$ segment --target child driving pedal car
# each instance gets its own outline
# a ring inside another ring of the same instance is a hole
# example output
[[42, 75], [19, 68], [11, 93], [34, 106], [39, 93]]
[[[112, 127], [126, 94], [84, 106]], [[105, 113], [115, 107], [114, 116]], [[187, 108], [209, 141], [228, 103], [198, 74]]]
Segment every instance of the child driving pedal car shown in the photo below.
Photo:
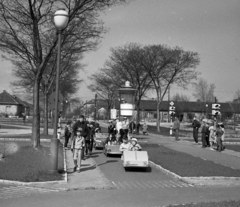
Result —
[[132, 138], [131, 141], [132, 146], [131, 146], [130, 150], [133, 151], [141, 151], [142, 148], [141, 147], [138, 143], [138, 142], [136, 138]]

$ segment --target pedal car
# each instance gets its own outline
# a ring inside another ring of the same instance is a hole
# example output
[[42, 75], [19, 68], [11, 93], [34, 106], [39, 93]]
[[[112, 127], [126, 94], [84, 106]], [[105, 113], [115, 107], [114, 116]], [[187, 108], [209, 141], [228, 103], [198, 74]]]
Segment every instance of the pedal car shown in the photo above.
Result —
[[94, 143], [94, 148], [96, 149], [100, 149], [98, 148], [104, 149], [106, 141], [106, 140], [108, 137], [108, 133], [97, 133], [95, 134]]
[[149, 159], [147, 151], [130, 151], [127, 150], [123, 151], [123, 156], [122, 158], [123, 162], [123, 166], [127, 171], [127, 168], [132, 167], [136, 167], [143, 168], [147, 169], [149, 166]]
[[118, 149], [120, 148], [120, 144], [117, 142], [110, 142], [106, 143], [104, 151], [104, 153], [106, 156], [111, 155], [120, 155], [123, 153]]

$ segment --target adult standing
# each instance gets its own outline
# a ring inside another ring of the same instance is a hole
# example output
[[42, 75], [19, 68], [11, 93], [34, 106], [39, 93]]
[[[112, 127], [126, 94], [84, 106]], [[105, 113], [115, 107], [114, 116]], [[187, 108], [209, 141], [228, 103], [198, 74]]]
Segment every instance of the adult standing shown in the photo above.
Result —
[[216, 150], [220, 152], [223, 150], [222, 141], [222, 136], [224, 133], [221, 127], [221, 124], [217, 124], [216, 132], [217, 142], [217, 149]]
[[120, 133], [121, 128], [122, 130], [122, 122], [118, 121], [120, 120], [118, 118], [116, 121], [116, 128], [119, 135]]
[[177, 141], [181, 140], [179, 138], [180, 122], [179, 119], [176, 117], [175, 116], [173, 126], [173, 130], [175, 133], [175, 140]]
[[116, 130], [115, 126], [112, 121], [109, 122], [108, 130], [108, 134], [109, 138], [110, 136], [114, 139], [116, 139], [117, 130]]
[[64, 136], [65, 140], [64, 145], [65, 149], [68, 149], [68, 142], [71, 136], [71, 123], [72, 122], [68, 121], [65, 127], [64, 132]]
[[135, 122], [132, 120], [129, 124], [130, 135], [131, 134], [133, 134], [135, 130], [136, 126]]
[[193, 137], [196, 144], [198, 144], [198, 132], [201, 125], [199, 121], [195, 116], [193, 119], [192, 128], [193, 126]]
[[124, 137], [128, 137], [129, 127], [129, 121], [126, 116], [125, 118], [124, 116], [124, 121], [122, 123], [123, 135]]
[[206, 139], [207, 131], [206, 121], [207, 120], [203, 119], [203, 124], [201, 132], [202, 134], [202, 148], [206, 148], [207, 147], [207, 143]]
[[137, 134], [139, 134], [139, 131], [141, 126], [140, 122], [138, 122], [136, 127], [137, 129], [136, 135]]

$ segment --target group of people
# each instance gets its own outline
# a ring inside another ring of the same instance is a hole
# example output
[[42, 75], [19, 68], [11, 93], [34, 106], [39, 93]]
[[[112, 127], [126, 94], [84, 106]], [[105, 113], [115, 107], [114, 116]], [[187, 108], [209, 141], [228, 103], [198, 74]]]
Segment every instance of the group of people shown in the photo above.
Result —
[[64, 131], [64, 135], [65, 141], [64, 146], [67, 151], [68, 147], [69, 139], [71, 142], [71, 146], [70, 148], [73, 153], [74, 169], [74, 171], [80, 172], [81, 164], [81, 160], [85, 158], [84, 157], [85, 155], [89, 155], [92, 153], [94, 138], [94, 134], [97, 132], [101, 132], [101, 129], [99, 123], [93, 121], [89, 122], [83, 115], [81, 115], [78, 120], [74, 117], [73, 118], [71, 122], [69, 121], [66, 126]]
[[115, 143], [120, 145], [120, 151], [128, 150], [135, 151], [141, 150], [141, 146], [138, 143], [137, 139], [133, 137], [131, 138], [130, 139], [130, 134], [133, 134], [133, 129], [135, 129], [131, 127], [131, 123], [135, 123], [133, 121], [129, 123], [127, 119], [128, 118], [124, 118], [124, 121], [122, 122], [121, 123], [118, 119], [109, 121], [108, 132], [108, 137], [106, 141], [106, 144], [110, 142], [111, 143]]
[[[221, 152], [221, 151], [225, 149], [224, 145], [223, 145], [225, 134], [224, 123], [220, 122], [217, 123], [209, 119], [203, 119], [201, 124], [201, 122], [196, 118], [198, 117], [194, 117], [193, 120], [192, 124], [193, 130], [193, 137], [196, 144], [198, 144], [198, 139], [199, 129], [201, 129], [201, 134], [202, 148], [210, 147], [211, 150], [216, 150]], [[180, 122], [179, 120], [176, 116], [174, 119], [173, 126], [173, 130], [175, 133], [175, 140], [177, 141], [181, 140], [179, 138]]]
[[211, 150], [215, 150], [214, 149], [220, 152], [225, 148], [223, 144], [224, 140], [225, 134], [224, 124], [221, 122], [215, 123], [211, 120], [205, 119], [202, 120], [202, 125], [200, 122], [195, 116], [192, 124], [193, 128], [193, 135], [195, 143], [198, 144], [198, 132], [200, 127], [201, 127], [202, 141], [202, 148], [210, 147]]
[[[121, 135], [120, 136], [121, 141], [122, 139], [130, 134], [139, 134], [140, 129], [141, 125], [140, 123], [136, 124], [135, 123], [133, 120], [129, 122], [130, 121], [126, 118], [128, 117], [124, 117], [124, 119], [125, 120], [121, 121], [117, 118], [118, 119], [111, 120], [109, 121], [108, 132], [114, 139], [117, 134]], [[143, 134], [148, 134], [148, 127], [146, 123], [144, 121], [144, 123], [142, 126], [142, 130]]]

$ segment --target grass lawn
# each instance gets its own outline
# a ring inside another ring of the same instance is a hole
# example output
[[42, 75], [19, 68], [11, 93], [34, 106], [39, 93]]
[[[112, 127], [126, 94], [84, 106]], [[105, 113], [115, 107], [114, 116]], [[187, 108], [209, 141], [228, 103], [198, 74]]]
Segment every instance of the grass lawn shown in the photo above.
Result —
[[214, 202], [204, 203], [190, 204], [174, 205], [170, 205], [167, 207], [239, 207], [240, 205], [240, 201], [225, 201], [221, 202]]
[[158, 164], [164, 168], [179, 175], [184, 177], [213, 176], [237, 177], [240, 177], [240, 170], [232, 169], [215, 163], [211, 161], [202, 160], [201, 158], [191, 156], [191, 155], [173, 150], [163, 146], [156, 144], [151, 144], [141, 143], [141, 145], [144, 150], [148, 151], [149, 159], [155, 163]]
[[[63, 180], [64, 165], [63, 150], [62, 143], [59, 147], [58, 160], [58, 172], [54, 173], [54, 174], [49, 172], [50, 166], [50, 143], [42, 143], [38, 150], [31, 147], [31, 142], [5, 142], [5, 150], [6, 152], [5, 157], [5, 161], [0, 161], [0, 179], [1, 179], [30, 182], [50, 181], [57, 180]], [[0, 142], [0, 150], [3, 151], [3, 142]]]
[[[0, 134], [0, 138], [22, 138], [31, 139], [32, 134], [31, 133], [29, 134], [11, 134], [13, 135], [9, 134], [4, 134], [6, 135]], [[40, 139], [50, 139], [54, 136], [52, 135], [45, 135], [41, 134], [40, 137]]]

